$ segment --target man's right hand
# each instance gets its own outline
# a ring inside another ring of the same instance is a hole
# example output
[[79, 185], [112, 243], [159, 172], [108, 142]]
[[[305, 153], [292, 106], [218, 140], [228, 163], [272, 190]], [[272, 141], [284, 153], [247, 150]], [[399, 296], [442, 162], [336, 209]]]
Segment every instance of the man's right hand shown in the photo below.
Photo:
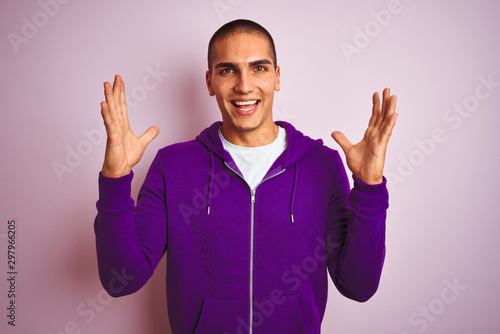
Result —
[[105, 125], [107, 133], [107, 141], [105, 153], [105, 157], [101, 173], [104, 177], [117, 178], [130, 174], [133, 166], [139, 162], [147, 146], [159, 133], [159, 128], [154, 126], [150, 127], [142, 136], [138, 137], [133, 134], [129, 124], [126, 104], [124, 82], [120, 76], [116, 75], [112, 88], [109, 82], [104, 82], [105, 97], [106, 101], [101, 102], [101, 112]]

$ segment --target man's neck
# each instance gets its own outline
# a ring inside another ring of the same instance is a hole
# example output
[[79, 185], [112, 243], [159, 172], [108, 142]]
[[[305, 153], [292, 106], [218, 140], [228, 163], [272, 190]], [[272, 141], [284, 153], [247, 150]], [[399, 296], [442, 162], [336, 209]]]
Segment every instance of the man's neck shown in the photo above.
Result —
[[239, 146], [248, 147], [256, 147], [263, 146], [267, 145], [271, 143], [277, 138], [279, 131], [279, 127], [273, 122], [268, 126], [246, 131], [240, 131], [224, 127], [224, 123], [221, 127], [221, 132], [225, 139], [232, 144]]

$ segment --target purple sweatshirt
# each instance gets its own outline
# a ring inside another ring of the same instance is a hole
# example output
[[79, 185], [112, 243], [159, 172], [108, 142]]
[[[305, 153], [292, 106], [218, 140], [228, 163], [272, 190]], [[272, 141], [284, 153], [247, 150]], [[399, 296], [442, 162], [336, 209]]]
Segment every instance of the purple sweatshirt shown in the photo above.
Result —
[[319, 333], [327, 301], [328, 272], [339, 292], [349, 298], [362, 302], [367, 300], [377, 291], [385, 254], [385, 222], [388, 199], [387, 184], [367, 185], [354, 178], [354, 186], [351, 191], [342, 161], [337, 151], [324, 146], [322, 140], [312, 140], [285, 122], [275, 122], [287, 132], [287, 148], [275, 162], [254, 192], [250, 190], [230, 155], [224, 150], [217, 132], [221, 122], [216, 122], [191, 141], [167, 146], [158, 152], [148, 172], [135, 205], [131, 195], [133, 173], [115, 180], [99, 175], [99, 196], [95, 228], [99, 275], [104, 288], [113, 296], [123, 296], [139, 290], [148, 280], [165, 252], [167, 257], [167, 274], [166, 281], [169, 319], [173, 333], [247, 334], [272, 333]]

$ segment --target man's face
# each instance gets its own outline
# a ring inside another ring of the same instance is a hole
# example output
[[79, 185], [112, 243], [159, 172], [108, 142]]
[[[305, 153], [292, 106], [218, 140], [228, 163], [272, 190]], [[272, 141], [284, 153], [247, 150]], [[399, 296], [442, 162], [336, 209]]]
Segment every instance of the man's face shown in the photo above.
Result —
[[272, 118], [272, 110], [274, 91], [278, 91], [280, 86], [280, 69], [274, 66], [268, 42], [265, 38], [256, 35], [245, 33], [235, 33], [224, 39], [216, 41], [214, 45], [215, 55], [212, 65], [212, 74], [207, 70], [206, 80], [210, 96], [215, 96], [220, 110], [222, 114], [224, 131], [244, 132], [274, 125]]

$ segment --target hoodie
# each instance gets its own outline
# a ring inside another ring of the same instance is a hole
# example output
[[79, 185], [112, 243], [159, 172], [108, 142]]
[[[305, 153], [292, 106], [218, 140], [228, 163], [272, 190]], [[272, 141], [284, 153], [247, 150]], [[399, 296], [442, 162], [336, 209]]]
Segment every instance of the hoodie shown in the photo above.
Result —
[[324, 146], [322, 140], [314, 140], [304, 135], [287, 122], [275, 122], [287, 132], [287, 148], [277, 159], [254, 191], [250, 189], [232, 158], [223, 148], [218, 132], [221, 122], [215, 122], [192, 141], [174, 144], [159, 150], [151, 165], [139, 193], [136, 206], [131, 196], [132, 173], [116, 180], [99, 175], [99, 197], [94, 225], [100, 281], [111, 296], [128, 295], [140, 289], [148, 280], [165, 253], [167, 260], [166, 286], [169, 317], [172, 333], [258, 334], [263, 333], [320, 333], [327, 300], [328, 276], [342, 295], [360, 302], [368, 300], [377, 291], [385, 254], [385, 222], [388, 199], [386, 180], [380, 185], [367, 185], [355, 178], [352, 191], [341, 158], [337, 151]]

